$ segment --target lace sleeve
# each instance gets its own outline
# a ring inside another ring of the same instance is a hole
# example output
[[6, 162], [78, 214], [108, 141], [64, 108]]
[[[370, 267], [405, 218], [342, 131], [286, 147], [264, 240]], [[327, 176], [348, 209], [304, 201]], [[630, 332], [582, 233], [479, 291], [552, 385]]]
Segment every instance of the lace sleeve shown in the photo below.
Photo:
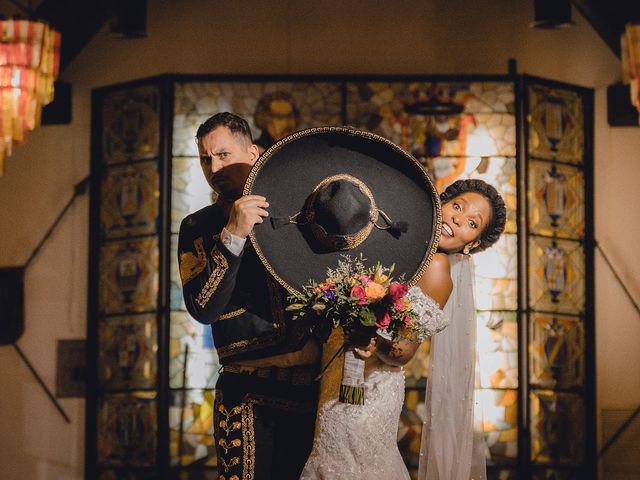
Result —
[[408, 298], [411, 300], [414, 312], [418, 315], [417, 325], [416, 326], [417, 338], [420, 342], [436, 334], [448, 326], [449, 320], [444, 314], [442, 310], [434, 300], [423, 292], [419, 287], [414, 286], [409, 289]]

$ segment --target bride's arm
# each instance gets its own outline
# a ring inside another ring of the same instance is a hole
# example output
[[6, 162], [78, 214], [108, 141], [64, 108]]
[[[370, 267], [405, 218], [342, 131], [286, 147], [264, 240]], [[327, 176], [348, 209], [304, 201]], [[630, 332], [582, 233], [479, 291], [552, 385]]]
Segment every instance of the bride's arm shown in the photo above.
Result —
[[[446, 254], [440, 253], [436, 253], [431, 262], [424, 275], [418, 280], [417, 285], [422, 291], [426, 295], [432, 299], [442, 308], [446, 303], [452, 290], [452, 284], [449, 260]], [[402, 339], [394, 341], [390, 341], [382, 337], [378, 336], [376, 346], [375, 353], [378, 358], [384, 362], [391, 365], [400, 366], [405, 364], [412, 358], [421, 343], [415, 339]]]

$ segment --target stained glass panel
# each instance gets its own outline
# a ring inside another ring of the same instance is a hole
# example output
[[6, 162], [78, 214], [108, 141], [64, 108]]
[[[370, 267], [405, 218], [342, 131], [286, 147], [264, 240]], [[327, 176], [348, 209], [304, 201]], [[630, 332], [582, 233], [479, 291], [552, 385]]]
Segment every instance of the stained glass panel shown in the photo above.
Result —
[[481, 413], [476, 413], [476, 417], [481, 416], [486, 443], [489, 450], [487, 460], [488, 464], [506, 465], [515, 463], [517, 457], [518, 437], [518, 392], [514, 389], [480, 389], [475, 392], [477, 402], [480, 406]]
[[98, 454], [98, 463], [102, 465], [112, 465], [137, 466], [154, 465], [156, 460], [157, 424], [157, 408], [155, 396], [155, 392], [132, 392], [128, 394], [120, 394], [106, 395], [100, 400], [98, 408], [98, 436], [97, 440]]
[[548, 463], [577, 464], [581, 463], [583, 459], [584, 433], [584, 424], [585, 420], [583, 398], [575, 394], [554, 392], [549, 390], [530, 391], [530, 406], [531, 458], [532, 462], [540, 464]]
[[156, 233], [159, 207], [159, 179], [156, 162], [145, 162], [123, 166], [119, 166], [107, 169], [102, 184], [101, 223], [101, 236], [108, 238]]
[[585, 335], [583, 322], [580, 318], [555, 315], [534, 314], [531, 318], [529, 326], [530, 334], [530, 382], [544, 388], [566, 388], [582, 386], [584, 382], [585, 368]]
[[382, 135], [405, 149], [417, 158], [445, 156], [515, 156], [515, 126], [513, 85], [508, 83], [471, 82], [349, 82], [347, 86], [347, 124]]
[[398, 447], [405, 463], [409, 467], [417, 467], [419, 464], [422, 427], [425, 415], [425, 405], [424, 407], [425, 391], [422, 387], [418, 389], [408, 389], [405, 394], [405, 399], [403, 408], [401, 413], [398, 436]]
[[585, 223], [584, 210], [584, 177], [582, 171], [575, 167], [565, 166], [560, 164], [529, 160], [529, 227], [532, 234], [565, 238], [578, 239], [584, 236]]
[[217, 380], [220, 365], [214, 345], [210, 326], [202, 324], [191, 318], [187, 312], [172, 312], [170, 318], [171, 323], [170, 330], [169, 359], [169, 380], [170, 388], [213, 388]]
[[158, 289], [158, 243], [157, 238], [145, 238], [131, 241], [115, 241], [106, 243], [102, 246], [100, 254], [100, 265], [99, 310], [101, 314], [129, 313], [151, 311], [156, 310]]
[[529, 237], [529, 304], [532, 309], [542, 311], [550, 311], [580, 314], [584, 309], [584, 295], [585, 281], [584, 274], [585, 262], [584, 249], [579, 242], [551, 239], [539, 237]]
[[159, 150], [160, 126], [160, 87], [152, 85], [122, 90], [105, 95], [103, 105], [102, 160], [106, 164], [157, 158]]
[[213, 437], [213, 410], [214, 394], [212, 390], [201, 390], [190, 390], [172, 391], [169, 413], [170, 443], [171, 465], [187, 466], [193, 464], [200, 466], [216, 466], [216, 458], [215, 445]]
[[479, 310], [517, 310], [517, 236], [513, 234], [503, 234], [495, 245], [485, 251], [474, 254], [475, 272], [476, 305]]
[[305, 128], [317, 126], [337, 126], [343, 124], [341, 116], [342, 103], [341, 84], [337, 82], [195, 82], [175, 84], [175, 100], [173, 150], [174, 156], [198, 156], [197, 147], [194, 141], [195, 134], [199, 125], [210, 116], [218, 112], [230, 111], [239, 114], [248, 121], [254, 136], [254, 140], [262, 151], [286, 135]]
[[143, 389], [156, 387], [157, 373], [157, 352], [158, 346], [157, 339], [156, 314], [139, 315], [122, 317], [110, 317], [99, 322], [99, 347], [98, 368], [101, 387], [107, 390], [126, 389]]
[[529, 124], [529, 137], [528, 150], [530, 155], [537, 158], [560, 161], [578, 164], [583, 162], [584, 148], [584, 116], [581, 96], [578, 92], [540, 85], [530, 85], [528, 89], [529, 112], [527, 120]]
[[485, 388], [518, 388], [518, 338], [517, 317], [515, 312], [479, 312], [477, 316], [477, 349], [479, 357], [477, 369], [480, 377], [480, 387]]
[[202, 171], [198, 157], [174, 157], [172, 165], [172, 184], [171, 207], [171, 232], [177, 234], [182, 220], [188, 215], [213, 203], [213, 191], [206, 181]]

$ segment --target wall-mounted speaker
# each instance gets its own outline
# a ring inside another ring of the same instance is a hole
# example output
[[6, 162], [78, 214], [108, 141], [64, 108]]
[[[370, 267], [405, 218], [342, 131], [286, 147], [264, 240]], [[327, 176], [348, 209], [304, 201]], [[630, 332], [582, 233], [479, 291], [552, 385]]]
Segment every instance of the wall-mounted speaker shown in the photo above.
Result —
[[618, 126], [628, 126], [639, 127], [639, 116], [638, 112], [631, 103], [630, 98], [630, 87], [621, 83], [617, 83], [607, 87], [607, 112], [608, 124], [613, 127]]
[[42, 109], [42, 116], [41, 121], [42, 125], [51, 125], [70, 124], [72, 119], [72, 92], [70, 83], [59, 81], [54, 81], [54, 100]]
[[0, 345], [7, 345], [15, 343], [22, 335], [25, 329], [24, 320], [24, 267], [2, 267], [0, 270]]

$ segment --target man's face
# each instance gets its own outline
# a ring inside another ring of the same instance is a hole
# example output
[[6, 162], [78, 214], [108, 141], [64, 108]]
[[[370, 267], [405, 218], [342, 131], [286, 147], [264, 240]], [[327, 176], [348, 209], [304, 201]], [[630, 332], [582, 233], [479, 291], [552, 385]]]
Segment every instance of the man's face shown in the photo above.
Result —
[[240, 197], [251, 166], [255, 163], [259, 153], [256, 145], [252, 144], [243, 135], [235, 134], [225, 126], [219, 126], [198, 140], [198, 146], [201, 168], [208, 183], [218, 194], [228, 201], [233, 201]]

